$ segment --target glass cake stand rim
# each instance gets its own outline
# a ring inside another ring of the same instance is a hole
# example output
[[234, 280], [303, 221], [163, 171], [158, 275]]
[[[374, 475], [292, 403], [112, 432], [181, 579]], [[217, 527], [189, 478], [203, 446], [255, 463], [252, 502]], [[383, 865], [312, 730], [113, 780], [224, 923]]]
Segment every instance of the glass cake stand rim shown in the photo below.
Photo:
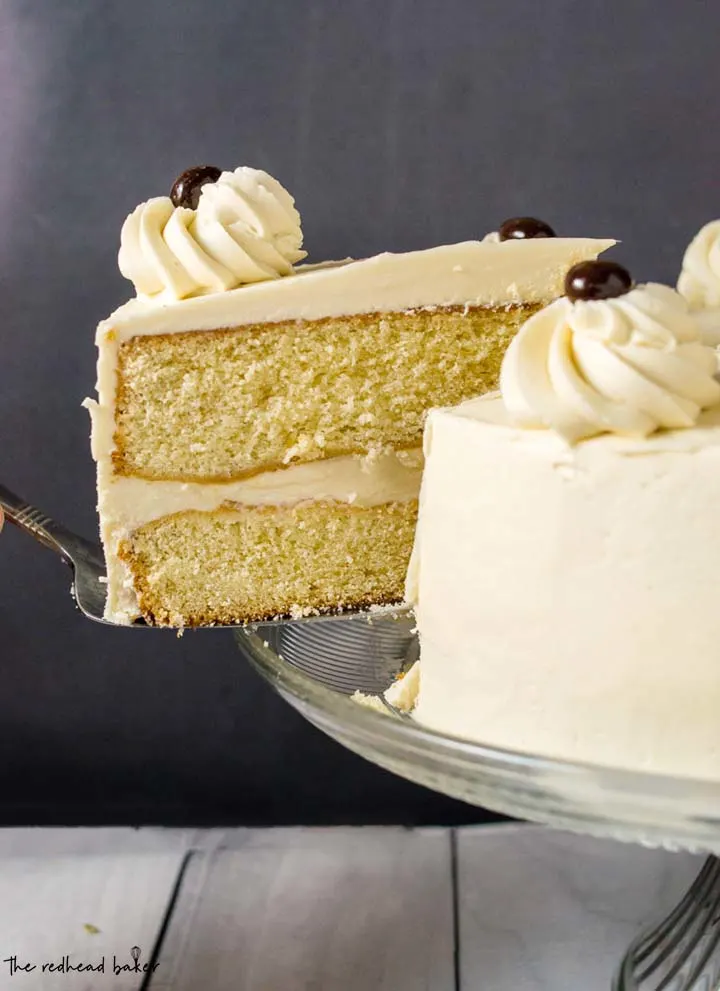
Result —
[[[393, 718], [391, 711], [386, 714], [360, 704], [350, 697], [328, 689], [279, 656], [249, 626], [234, 632], [241, 651], [246, 653], [256, 670], [284, 696], [290, 694], [299, 701], [308, 702], [331, 715], [342, 717], [348, 724], [371, 729], [380, 737], [417, 741], [426, 746], [481, 762], [495, 761], [509, 768], [541, 770], [570, 777], [591, 775], [596, 778], [610, 776], [626, 791], [635, 791], [640, 785], [653, 785], [651, 790], [665, 794], [680, 787], [685, 792], [720, 799], [720, 782], [707, 779], [671, 775], [579, 761], [571, 761], [479, 743], [434, 730], [408, 718]], [[251, 650], [243, 651], [243, 640]]]
[[311, 723], [355, 753], [407, 779], [472, 804], [518, 818], [584, 833], [668, 848], [720, 853], [720, 781], [677, 776], [558, 759], [499, 748], [440, 733], [406, 718], [378, 712], [324, 686], [280, 656], [250, 627], [234, 631], [237, 645], [255, 669], [292, 706]]

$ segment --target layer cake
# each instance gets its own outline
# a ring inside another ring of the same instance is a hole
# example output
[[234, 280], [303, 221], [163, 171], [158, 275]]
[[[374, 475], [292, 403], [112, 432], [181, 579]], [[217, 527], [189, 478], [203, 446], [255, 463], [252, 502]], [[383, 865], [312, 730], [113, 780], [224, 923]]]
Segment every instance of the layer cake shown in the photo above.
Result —
[[142, 616], [149, 623], [182, 627], [239, 622], [401, 600], [413, 538], [422, 465], [421, 436], [427, 409], [496, 388], [503, 351], [525, 319], [562, 290], [562, 275], [570, 263], [597, 256], [612, 241], [550, 237], [539, 225], [518, 224], [509, 236], [364, 259], [303, 266], [301, 221], [289, 193], [266, 173], [244, 167], [229, 173], [203, 166], [182, 176], [171, 195], [141, 204], [126, 221], [121, 238], [120, 269], [135, 284], [137, 295], [98, 326], [98, 400], [91, 401], [93, 450], [98, 469], [99, 511], [108, 571], [107, 619], [123, 624]]

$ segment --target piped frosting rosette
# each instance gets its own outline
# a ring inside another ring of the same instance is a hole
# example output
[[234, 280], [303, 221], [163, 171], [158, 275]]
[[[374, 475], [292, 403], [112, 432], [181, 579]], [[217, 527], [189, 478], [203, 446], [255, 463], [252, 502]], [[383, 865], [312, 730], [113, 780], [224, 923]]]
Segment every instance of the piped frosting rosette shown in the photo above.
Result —
[[689, 311], [687, 302], [675, 291], [660, 284], [646, 284], [612, 298], [574, 300], [563, 297], [530, 318], [513, 341], [503, 361], [500, 386], [505, 405], [518, 424], [530, 428], [550, 428], [571, 444], [604, 433], [644, 437], [658, 430], [693, 427], [701, 411], [720, 402], [720, 385], [715, 377], [717, 362], [714, 350], [701, 342], [698, 324]]
[[678, 280], [678, 290], [687, 300], [692, 309], [702, 309], [714, 307], [720, 308], [720, 221], [713, 221], [704, 226], [690, 243], [684, 255], [681, 273]]
[[678, 290], [687, 300], [692, 310], [696, 313], [704, 341], [716, 347], [720, 345], [720, 221], [716, 220], [705, 225], [690, 243], [684, 255], [681, 272], [678, 281]]
[[138, 295], [151, 296], [163, 295], [177, 299], [202, 294], [220, 292], [242, 285], [281, 277], [291, 273], [294, 264], [303, 259], [301, 221], [293, 199], [279, 182], [263, 171], [242, 167], [232, 172], [222, 172], [217, 181], [202, 185], [196, 209], [174, 205], [170, 197], [157, 197], [139, 205], [127, 218], [122, 228], [119, 266], [122, 274], [134, 283]]

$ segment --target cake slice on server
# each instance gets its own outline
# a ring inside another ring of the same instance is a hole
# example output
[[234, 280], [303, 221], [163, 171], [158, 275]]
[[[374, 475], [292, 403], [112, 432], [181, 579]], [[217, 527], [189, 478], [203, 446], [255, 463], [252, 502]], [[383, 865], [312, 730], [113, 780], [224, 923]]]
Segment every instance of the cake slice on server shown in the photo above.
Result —
[[98, 400], [90, 400], [93, 452], [98, 468], [99, 511], [108, 571], [107, 619], [128, 623], [141, 616], [149, 623], [182, 627], [232, 623], [399, 601], [413, 541], [422, 464], [421, 437], [426, 410], [494, 389], [505, 349], [525, 318], [559, 294], [567, 266], [603, 252], [613, 241], [554, 237], [547, 226], [525, 218], [506, 224], [494, 238], [357, 261], [296, 266], [303, 257], [300, 218], [287, 191], [266, 173], [243, 167], [228, 173], [206, 166], [183, 174], [169, 197], [150, 199], [128, 217], [121, 236], [120, 269], [134, 284], [138, 295], [98, 325]]

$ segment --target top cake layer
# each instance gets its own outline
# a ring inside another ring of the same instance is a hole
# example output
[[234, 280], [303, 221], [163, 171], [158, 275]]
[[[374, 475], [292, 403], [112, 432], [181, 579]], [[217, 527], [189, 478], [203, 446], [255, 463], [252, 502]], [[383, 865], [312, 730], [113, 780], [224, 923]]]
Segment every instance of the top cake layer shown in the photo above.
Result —
[[283, 278], [176, 301], [163, 295], [129, 301], [99, 327], [98, 405], [93, 408], [93, 447], [98, 460], [112, 453], [115, 473], [163, 480], [222, 481], [309, 460], [419, 444], [425, 409], [496, 387], [501, 356], [524, 317], [559, 293], [566, 265], [597, 255], [614, 242], [605, 240], [549, 238], [501, 243], [469, 242], [402, 254], [385, 254], [365, 260], [305, 267]]
[[303, 256], [300, 218], [291, 196], [268, 174], [245, 167], [230, 173], [204, 167], [187, 172], [170, 197], [156, 197], [140, 205], [124, 223], [118, 263], [139, 294], [98, 326], [98, 403], [92, 403], [94, 456], [113, 474], [162, 481], [224, 482], [304, 462], [418, 446], [426, 410], [433, 405], [456, 402], [495, 387], [502, 354], [525, 317], [560, 293], [564, 270], [574, 262], [595, 257], [614, 241], [560, 238], [523, 231], [526, 240], [490, 238], [418, 251], [293, 268]]

